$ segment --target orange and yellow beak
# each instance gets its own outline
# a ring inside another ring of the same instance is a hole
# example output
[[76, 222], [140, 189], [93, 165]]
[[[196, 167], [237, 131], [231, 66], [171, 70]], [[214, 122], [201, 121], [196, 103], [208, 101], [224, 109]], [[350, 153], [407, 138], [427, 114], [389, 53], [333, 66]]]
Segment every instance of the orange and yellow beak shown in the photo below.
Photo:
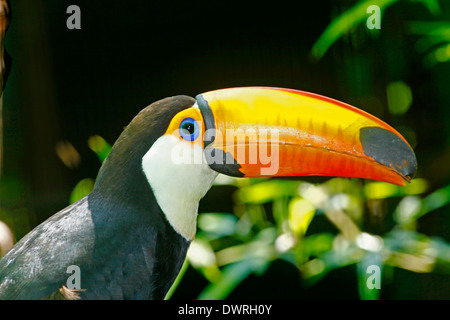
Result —
[[396, 130], [377, 118], [357, 108], [330, 98], [311, 93], [288, 89], [260, 87], [244, 87], [212, 91], [198, 95], [196, 99], [203, 117], [205, 131], [203, 141], [206, 156], [209, 166], [216, 171], [229, 175], [242, 177], [271, 176], [308, 176], [312, 175], [354, 177], [365, 178], [403, 185], [415, 175], [417, 164], [414, 152], [408, 143]]

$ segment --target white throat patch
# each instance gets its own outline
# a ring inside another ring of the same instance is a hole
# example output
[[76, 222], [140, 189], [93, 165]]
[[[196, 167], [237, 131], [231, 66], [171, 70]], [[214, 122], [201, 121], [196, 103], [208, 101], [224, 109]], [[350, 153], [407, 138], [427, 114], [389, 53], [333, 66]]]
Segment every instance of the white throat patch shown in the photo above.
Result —
[[202, 147], [180, 139], [172, 135], [164, 135], [155, 141], [155, 142], [142, 159], [142, 168], [153, 191], [158, 204], [164, 213], [168, 221], [174, 229], [177, 232], [189, 241], [193, 240], [195, 236], [198, 208], [199, 202], [210, 188], [218, 173], [211, 169], [206, 161]]

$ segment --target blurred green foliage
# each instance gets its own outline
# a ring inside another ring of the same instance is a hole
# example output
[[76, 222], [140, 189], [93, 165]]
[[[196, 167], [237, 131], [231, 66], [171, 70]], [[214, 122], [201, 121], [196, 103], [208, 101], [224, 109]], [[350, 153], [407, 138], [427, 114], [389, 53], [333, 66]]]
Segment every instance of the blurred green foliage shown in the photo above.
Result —
[[[199, 215], [197, 235], [189, 250], [187, 257], [188, 263], [202, 274], [209, 283], [199, 295], [198, 299], [225, 299], [236, 286], [251, 274], [263, 274], [273, 260], [281, 259], [294, 265], [301, 274], [306, 286], [312, 286], [334, 269], [356, 264], [360, 299], [379, 299], [380, 290], [369, 289], [366, 284], [368, 277], [367, 268], [372, 265], [379, 266], [382, 271], [382, 283], [389, 280], [390, 273], [384, 270], [395, 267], [421, 273], [434, 272], [450, 273], [450, 245], [440, 238], [429, 237], [416, 231], [415, 224], [419, 218], [450, 202], [449, 186], [437, 190], [425, 197], [421, 197], [427, 190], [423, 179], [415, 179], [408, 188], [403, 188], [380, 182], [369, 182], [364, 187], [358, 179], [335, 178], [323, 183], [317, 184], [302, 181], [251, 179], [235, 179], [231, 184], [239, 189], [235, 192], [235, 211], [231, 213], [204, 213]], [[366, 202], [375, 199], [382, 200], [395, 196], [396, 202], [394, 213], [395, 225], [386, 233], [378, 235], [364, 231], [363, 213]], [[324, 215], [335, 227], [335, 232], [308, 232], [309, 225], [318, 215]], [[266, 210], [268, 203], [271, 211]], [[437, 196], [441, 201], [435, 202]], [[435, 204], [430, 208], [429, 203]]]
[[[105, 139], [98, 135], [94, 135], [88, 138], [88, 145], [91, 150], [96, 154], [100, 162], [102, 163], [110, 153], [112, 147]], [[87, 195], [92, 191], [95, 182], [93, 178], [84, 178], [78, 182], [72, 191], [70, 197], [70, 203], [74, 203]]]
[[363, 23], [367, 20], [368, 16], [367, 8], [370, 6], [375, 5], [379, 7], [382, 15], [384, 10], [385, 10], [390, 6], [397, 2], [404, 2], [406, 6], [408, 3], [418, 2], [428, 9], [428, 11], [434, 15], [438, 15], [441, 11], [440, 5], [438, 0], [362, 0], [346, 10], [341, 14], [334, 18], [326, 29], [321, 35], [317, 41], [313, 46], [310, 53], [313, 59], [317, 60], [321, 59], [332, 45], [341, 37], [345, 34], [348, 33], [359, 24]]
[[425, 66], [430, 68], [435, 66], [436, 64], [450, 61], [450, 22], [446, 21], [411, 21], [409, 25], [409, 32], [420, 37], [416, 44], [416, 48], [419, 53], [424, 55], [423, 62]]

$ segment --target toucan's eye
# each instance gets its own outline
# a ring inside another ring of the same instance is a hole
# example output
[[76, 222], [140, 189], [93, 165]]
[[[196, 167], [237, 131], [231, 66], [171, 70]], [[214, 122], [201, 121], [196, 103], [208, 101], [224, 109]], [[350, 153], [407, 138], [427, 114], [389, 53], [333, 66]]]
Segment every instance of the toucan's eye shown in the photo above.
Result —
[[181, 123], [179, 129], [180, 134], [182, 138], [188, 141], [193, 141], [197, 139], [199, 135], [199, 126], [197, 122], [194, 119], [190, 118], [185, 118]]

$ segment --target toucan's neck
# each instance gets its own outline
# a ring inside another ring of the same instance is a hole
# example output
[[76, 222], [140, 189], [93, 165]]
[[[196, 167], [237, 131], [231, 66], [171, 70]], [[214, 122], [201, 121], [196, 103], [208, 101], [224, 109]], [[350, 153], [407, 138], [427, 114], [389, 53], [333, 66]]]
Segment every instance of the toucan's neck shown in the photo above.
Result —
[[148, 209], [147, 207], [153, 205], [149, 202], [154, 201], [153, 191], [146, 180], [145, 176], [142, 171], [140, 163], [141, 155], [135, 155], [133, 150], [118, 150], [113, 148], [110, 154], [104, 162], [97, 177], [93, 192], [101, 194], [105, 197], [112, 199], [116, 202], [139, 209]]

